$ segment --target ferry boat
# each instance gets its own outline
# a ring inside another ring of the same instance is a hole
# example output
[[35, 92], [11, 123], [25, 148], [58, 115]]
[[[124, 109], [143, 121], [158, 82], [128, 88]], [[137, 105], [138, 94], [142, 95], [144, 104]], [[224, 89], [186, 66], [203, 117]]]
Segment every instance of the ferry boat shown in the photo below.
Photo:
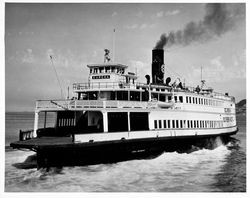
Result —
[[[172, 83], [169, 77], [164, 81], [164, 49], [152, 49], [152, 76], [146, 75], [144, 83], [137, 82], [137, 74], [127, 71], [128, 65], [111, 62], [109, 56], [109, 51], [105, 51], [104, 63], [86, 65], [89, 69], [88, 81], [84, 83], [73, 83], [73, 90], [75, 95], [72, 99], [58, 100], [36, 100], [34, 123], [34, 130], [20, 131], [19, 140], [9, 145], [16, 149], [28, 149], [37, 152], [37, 167], [69, 166], [104, 163], [137, 158], [164, 151], [174, 151], [180, 148], [187, 148], [193, 145], [198, 145], [210, 138], [221, 137], [229, 137], [237, 132], [235, 109], [235, 98], [226, 94], [216, 93], [212, 88], [205, 88], [203, 80], [200, 87], [193, 88], [176, 81]], [[56, 116], [54, 127], [47, 127], [47, 114], [53, 112]], [[39, 117], [43, 113], [44, 126], [38, 129]]]

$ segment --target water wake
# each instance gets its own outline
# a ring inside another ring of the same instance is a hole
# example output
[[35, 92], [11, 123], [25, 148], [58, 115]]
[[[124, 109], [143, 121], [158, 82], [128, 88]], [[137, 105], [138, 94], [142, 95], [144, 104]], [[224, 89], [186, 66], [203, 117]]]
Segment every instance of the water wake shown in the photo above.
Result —
[[[230, 148], [237, 145], [237, 141], [228, 143], [224, 146], [224, 141], [219, 138], [208, 141], [205, 147], [193, 146], [191, 150], [186, 150], [186, 152], [165, 152], [159, 156], [152, 159], [147, 159], [133, 160], [109, 164], [102, 164], [79, 167], [71, 167], [43, 169], [38, 170], [34, 169], [22, 169], [17, 171], [13, 167], [6, 176], [10, 183], [6, 184], [6, 191], [44, 191], [48, 192], [53, 191], [74, 192], [78, 191], [83, 192], [134, 192], [152, 192], [156, 191], [169, 192], [180, 192], [207, 191], [209, 187], [214, 181], [214, 176], [220, 172], [221, 168], [226, 162], [226, 158], [231, 152]], [[25, 152], [18, 151], [9, 153], [7, 166], [9, 166], [18, 160], [28, 162], [34, 160], [34, 156], [30, 156], [31, 152], [27, 153]], [[14, 181], [10, 181], [10, 177], [12, 177]], [[11, 189], [12, 184], [16, 187]], [[32, 185], [31, 189], [28, 187]]]

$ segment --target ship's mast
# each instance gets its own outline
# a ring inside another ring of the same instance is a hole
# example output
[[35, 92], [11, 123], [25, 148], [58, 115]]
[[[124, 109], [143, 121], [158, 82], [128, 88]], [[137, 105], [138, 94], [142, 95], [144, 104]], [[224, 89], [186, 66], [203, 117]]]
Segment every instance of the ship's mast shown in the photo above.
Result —
[[115, 28], [113, 31], [113, 62], [115, 62]]
[[202, 79], [202, 71], [203, 67], [201, 65], [201, 90], [203, 88], [205, 84], [205, 80]]
[[202, 65], [201, 67], [201, 83], [202, 81]]

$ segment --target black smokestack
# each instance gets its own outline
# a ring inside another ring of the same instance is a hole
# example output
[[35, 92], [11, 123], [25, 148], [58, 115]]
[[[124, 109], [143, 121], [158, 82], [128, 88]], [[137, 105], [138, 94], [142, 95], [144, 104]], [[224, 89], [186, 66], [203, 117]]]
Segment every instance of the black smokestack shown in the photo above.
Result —
[[154, 83], [159, 84], [164, 83], [164, 50], [162, 49], [156, 49], [152, 50], [152, 83]]
[[225, 33], [235, 28], [239, 21], [245, 20], [245, 4], [239, 4], [233, 3], [229, 4], [219, 3], [209, 3], [205, 5], [205, 15], [203, 19], [197, 22], [190, 22], [185, 26], [183, 30], [171, 31], [168, 35], [164, 34], [161, 35], [160, 40], [156, 44], [155, 49], [163, 49], [165, 46], [170, 47], [174, 45], [184, 45], [182, 46], [188, 45], [194, 42], [205, 42], [216, 37], [219, 37]]

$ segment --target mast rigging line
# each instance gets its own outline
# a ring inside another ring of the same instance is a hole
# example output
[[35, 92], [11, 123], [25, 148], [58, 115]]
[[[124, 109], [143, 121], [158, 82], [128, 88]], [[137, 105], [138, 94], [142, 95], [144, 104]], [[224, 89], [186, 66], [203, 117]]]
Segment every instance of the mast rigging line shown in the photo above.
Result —
[[61, 97], [63, 100], [63, 94], [64, 96], [63, 91], [59, 78], [55, 67], [53, 62], [53, 58], [51, 54], [50, 56], [50, 59], [55, 73], [56, 75], [56, 77], [58, 81], [58, 83], [60, 87], [61, 93]]

